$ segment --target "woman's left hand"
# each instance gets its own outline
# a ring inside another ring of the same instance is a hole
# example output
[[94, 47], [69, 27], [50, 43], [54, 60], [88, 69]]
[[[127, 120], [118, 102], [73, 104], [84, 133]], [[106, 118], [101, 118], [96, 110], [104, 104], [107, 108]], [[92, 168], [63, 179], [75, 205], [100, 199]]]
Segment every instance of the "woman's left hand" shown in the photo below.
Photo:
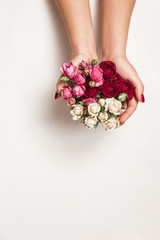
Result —
[[114, 62], [116, 66], [116, 70], [123, 78], [124, 79], [128, 80], [134, 85], [135, 89], [135, 95], [132, 100], [128, 101], [127, 104], [127, 108], [120, 118], [121, 125], [123, 123], [133, 114], [137, 107], [138, 103], [138, 101], [141, 102], [145, 102], [145, 99], [143, 94], [144, 90], [144, 86], [142, 82], [135, 69], [127, 59], [128, 58], [122, 57], [116, 57], [114, 58], [110, 58], [109, 60]]

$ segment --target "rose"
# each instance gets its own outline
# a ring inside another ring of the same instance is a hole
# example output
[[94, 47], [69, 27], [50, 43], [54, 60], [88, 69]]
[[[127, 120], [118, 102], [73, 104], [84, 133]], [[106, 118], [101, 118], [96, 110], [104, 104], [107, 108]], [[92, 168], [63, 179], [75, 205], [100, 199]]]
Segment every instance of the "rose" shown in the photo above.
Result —
[[92, 69], [90, 71], [90, 75], [92, 79], [95, 83], [95, 86], [98, 87], [102, 85], [104, 81], [103, 76], [103, 72], [99, 66], [100, 65], [94, 65]]
[[74, 104], [76, 100], [74, 99], [76, 98], [71, 97], [73, 98], [69, 98], [68, 101], [69, 104], [72, 105]]
[[93, 128], [96, 124], [97, 123], [97, 119], [93, 117], [90, 116], [85, 119], [85, 123], [89, 128]]
[[122, 103], [119, 101], [113, 98], [107, 98], [106, 101], [105, 111], [109, 111], [109, 112], [114, 114], [115, 115], [119, 115], [121, 113]]
[[81, 119], [81, 117], [83, 114], [83, 106], [79, 104], [75, 105], [73, 105], [74, 108], [69, 112], [73, 115], [72, 119], [74, 120], [78, 120], [80, 117]]
[[126, 98], [129, 100], [131, 100], [133, 97], [135, 93], [135, 88], [130, 81], [126, 80], [121, 80], [120, 84], [119, 85], [119, 92], [124, 93], [126, 93], [128, 97]]
[[116, 67], [114, 63], [110, 61], [104, 61], [100, 63], [100, 68], [101, 68], [103, 72], [103, 76], [105, 80], [107, 79], [111, 79], [114, 75], [116, 72]]
[[86, 78], [86, 76], [84, 71], [79, 69], [77, 73], [78, 74], [80, 74], [85, 80]]
[[86, 89], [85, 93], [84, 91], [84, 96], [88, 98], [93, 98], [98, 94], [100, 90], [99, 89], [95, 87], [91, 88], [89, 85]]
[[88, 103], [95, 103], [97, 101], [93, 98], [88, 98], [81, 101], [86, 104], [84, 105], [87, 106], [88, 106]]
[[88, 111], [89, 115], [93, 116], [97, 116], [100, 110], [100, 105], [97, 103], [90, 103], [88, 106]]
[[67, 99], [72, 97], [72, 90], [70, 86], [66, 85], [63, 87], [62, 93], [62, 97], [63, 95], [64, 99]]
[[92, 65], [88, 65], [86, 68], [86, 69], [90, 70], [94, 67]]
[[113, 98], [111, 97], [116, 97], [118, 94], [119, 86], [118, 81], [107, 81], [100, 87], [101, 91], [101, 96], [105, 98], [108, 97]]
[[90, 71], [90, 75], [93, 81], [98, 82], [102, 81], [103, 77], [103, 72], [101, 68], [100, 69], [99, 65], [94, 65], [92, 69]]
[[104, 122], [103, 125], [105, 129], [106, 130], [111, 131], [111, 130], [119, 127], [119, 121], [114, 118], [110, 118], [110, 119]]
[[60, 69], [64, 75], [66, 75], [68, 78], [73, 79], [76, 74], [77, 74], [78, 69], [75, 65], [74, 66], [72, 62], [68, 63], [64, 63]]
[[84, 61], [82, 61], [81, 64], [80, 64], [83, 69], [87, 67], [87, 63]]
[[81, 85], [85, 83], [85, 79], [81, 74], [77, 74], [76, 76], [75, 74], [74, 81], [75, 83], [79, 85]]
[[102, 78], [100, 81], [96, 82], [95, 83], [95, 87], [99, 87], [100, 86], [104, 83], [104, 79]]
[[103, 122], [107, 120], [108, 119], [108, 115], [105, 111], [104, 113], [102, 112], [101, 112], [98, 117], [101, 122]]
[[100, 106], [104, 106], [106, 102], [104, 98], [100, 98], [98, 101], [98, 102]]
[[86, 66], [86, 67], [83, 72], [84, 72], [85, 76], [89, 76], [90, 74], [90, 72], [93, 67], [92, 65], [90, 65]]
[[75, 86], [74, 86], [73, 90], [73, 94], [78, 98], [82, 96], [83, 96], [85, 88], [83, 85], [77, 85]]

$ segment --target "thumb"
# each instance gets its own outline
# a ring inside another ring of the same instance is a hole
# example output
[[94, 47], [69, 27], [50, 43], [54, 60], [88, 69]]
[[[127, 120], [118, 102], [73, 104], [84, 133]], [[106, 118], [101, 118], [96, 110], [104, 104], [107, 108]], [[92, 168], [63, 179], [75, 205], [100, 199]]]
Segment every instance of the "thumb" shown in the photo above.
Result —
[[63, 82], [59, 79], [57, 83], [56, 87], [55, 100], [60, 98], [61, 96], [59, 92], [62, 91], [65, 84], [64, 82]]

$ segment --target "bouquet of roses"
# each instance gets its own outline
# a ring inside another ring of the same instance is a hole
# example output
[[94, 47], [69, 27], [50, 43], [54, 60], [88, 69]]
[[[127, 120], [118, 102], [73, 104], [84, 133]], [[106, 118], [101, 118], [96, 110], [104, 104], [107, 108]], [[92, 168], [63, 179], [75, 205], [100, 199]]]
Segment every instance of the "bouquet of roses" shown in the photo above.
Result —
[[68, 63], [64, 63], [61, 69], [63, 76], [59, 79], [65, 83], [63, 89], [57, 93], [63, 97], [63, 99], [67, 101], [70, 108], [70, 113], [72, 114], [73, 120], [80, 120], [83, 124], [89, 128], [96, 128], [101, 122], [105, 129], [109, 131], [116, 128], [120, 126], [119, 117], [125, 110], [123, 107], [123, 102], [127, 100], [131, 100], [135, 93], [135, 89], [131, 82], [122, 78], [116, 71], [116, 67], [114, 63], [110, 61], [105, 61], [98, 64], [96, 60], [91, 61], [93, 62], [87, 63], [83, 61], [76, 67], [72, 62]]

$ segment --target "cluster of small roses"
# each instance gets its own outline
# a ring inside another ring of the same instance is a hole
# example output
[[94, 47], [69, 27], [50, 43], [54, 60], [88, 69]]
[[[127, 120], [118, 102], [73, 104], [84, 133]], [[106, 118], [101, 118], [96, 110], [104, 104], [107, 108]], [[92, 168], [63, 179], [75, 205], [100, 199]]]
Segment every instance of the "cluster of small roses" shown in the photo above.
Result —
[[60, 80], [66, 83], [65, 84], [62, 91], [58, 92], [58, 94], [62, 95], [65, 101], [66, 99], [70, 107], [70, 111], [73, 117], [73, 120], [80, 120], [82, 123], [90, 128], [96, 128], [100, 122], [102, 124], [106, 130], [111, 130], [120, 126], [117, 117], [120, 116], [124, 111], [122, 103], [126, 100], [130, 100], [134, 97], [135, 90], [132, 84], [128, 81], [123, 79], [116, 71], [116, 67], [114, 63], [109, 61], [101, 62], [99, 65], [95, 59], [91, 63], [87, 63], [82, 61], [77, 68], [72, 62], [63, 64], [61, 70], [63, 74]]

